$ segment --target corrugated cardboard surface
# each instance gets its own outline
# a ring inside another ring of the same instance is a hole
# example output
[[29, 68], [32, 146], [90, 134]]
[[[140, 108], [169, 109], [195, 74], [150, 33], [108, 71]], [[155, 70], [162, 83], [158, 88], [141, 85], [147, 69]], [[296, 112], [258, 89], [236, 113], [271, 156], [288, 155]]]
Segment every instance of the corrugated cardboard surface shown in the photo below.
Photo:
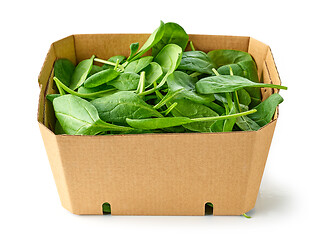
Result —
[[[143, 43], [149, 35], [145, 34], [100, 34], [96, 35], [76, 35], [68, 37], [53, 44], [48, 54], [39, 78], [41, 89], [38, 112], [38, 121], [62, 204], [67, 209], [76, 214], [102, 214], [102, 204], [109, 201], [113, 215], [203, 215], [206, 201], [214, 204], [213, 215], [239, 215], [248, 211], [254, 207], [276, 122], [276, 117], [270, 124], [255, 132], [207, 133], [157, 134], [102, 136], [83, 136], [55, 135], [52, 131], [55, 120], [51, 104], [45, 100], [45, 95], [57, 91], [52, 81], [53, 71], [53, 62], [58, 58], [69, 58], [75, 63], [87, 58], [94, 54], [98, 57], [106, 59], [116, 54], [129, 55], [129, 45], [133, 42]], [[270, 82], [280, 84], [279, 78], [271, 52], [268, 46], [252, 38], [247, 37], [225, 36], [191, 35], [190, 37], [196, 48], [205, 51], [216, 49], [234, 49], [246, 51], [252, 54], [258, 66], [259, 75], [264, 82]], [[270, 96], [271, 91], [263, 92], [264, 97]]]

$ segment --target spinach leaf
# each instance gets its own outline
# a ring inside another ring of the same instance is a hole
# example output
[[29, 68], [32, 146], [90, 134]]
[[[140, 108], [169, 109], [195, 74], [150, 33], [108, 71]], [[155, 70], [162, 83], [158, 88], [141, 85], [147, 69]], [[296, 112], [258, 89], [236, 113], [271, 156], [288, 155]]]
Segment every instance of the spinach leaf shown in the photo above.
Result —
[[66, 134], [66, 133], [63, 129], [59, 121], [57, 119], [56, 121], [54, 131], [55, 134], [57, 135]]
[[[177, 102], [177, 106], [171, 111], [172, 115], [176, 117], [201, 118], [204, 117], [211, 117], [218, 116], [218, 114], [212, 110], [210, 108], [198, 103], [185, 99], [175, 99], [175, 102]], [[183, 126], [188, 129], [193, 131], [200, 132], [211, 132], [210, 128], [214, 121], [210, 122], [196, 122], [184, 125]]]
[[58, 78], [61, 81], [67, 86], [69, 86], [71, 82], [71, 80], [75, 67], [75, 66], [70, 60], [66, 59], [57, 59], [54, 65], [54, 76]]
[[[115, 55], [117, 56], [113, 56], [107, 60], [114, 63], [116, 63], [118, 60], [119, 64], [123, 63], [126, 59], [126, 57], [121, 55]], [[109, 66], [112, 67], [113, 69], [113, 66]]]
[[247, 116], [243, 116], [238, 118], [237, 117], [236, 124], [241, 130], [246, 131], [256, 131], [261, 128], [260, 127], [257, 123]]
[[164, 24], [161, 20], [160, 26], [153, 32], [145, 43], [136, 54], [128, 58], [127, 61], [130, 62], [135, 60], [139, 58], [146, 52], [150, 49], [156, 44], [160, 41], [163, 36], [164, 32]]
[[155, 58], [154, 61], [158, 63], [161, 66], [163, 73], [168, 74], [168, 75], [175, 71], [178, 66], [180, 63], [182, 56], [182, 48], [175, 44], [168, 44], [163, 48]]
[[112, 89], [113, 91], [114, 87], [112, 86], [110, 86], [106, 84], [103, 84], [96, 87], [92, 88], [87, 88], [83, 86], [80, 86], [77, 91], [78, 93], [87, 94], [92, 93], [96, 93], [102, 91]]
[[87, 59], [80, 62], [76, 67], [73, 73], [70, 86], [68, 87], [75, 91], [77, 88], [83, 84], [92, 68], [93, 60], [95, 56], [94, 55], [89, 59]]
[[237, 63], [245, 61], [253, 61], [253, 59], [249, 53], [237, 50], [230, 50], [221, 49], [217, 50], [214, 50], [207, 53], [208, 57], [213, 61], [217, 68], [221, 67], [221, 66], [230, 64]]
[[93, 135], [97, 134], [101, 132], [112, 131], [127, 131], [131, 129], [126, 127], [110, 124], [103, 121], [99, 119], [98, 113], [96, 109], [92, 104], [85, 100], [73, 95], [67, 94], [54, 99], [53, 101], [53, 105], [55, 112], [56, 117], [65, 133], [73, 135]]
[[[232, 69], [232, 71], [234, 75], [243, 77], [248, 79], [254, 82], [258, 83], [259, 81], [257, 70], [257, 68], [255, 63], [252, 59], [252, 61], [244, 61], [233, 64], [224, 65], [217, 69], [218, 72], [223, 75], [230, 75], [230, 66]], [[260, 89], [251, 87], [247, 88], [244, 89], [249, 93], [251, 101], [249, 105], [251, 108], [261, 103], [261, 93]]]
[[226, 92], [231, 92], [247, 87], [267, 87], [287, 90], [287, 87], [279, 85], [268, 84], [260, 83], [256, 83], [249, 80], [245, 78], [238, 76], [224, 75], [221, 75], [217, 76], [213, 76], [201, 79], [196, 84], [196, 88], [198, 93], [205, 94], [221, 93]]
[[213, 94], [208, 95], [210, 94], [203, 95], [196, 92], [195, 83], [196, 85], [196, 80], [187, 74], [183, 72], [179, 71], [176, 71], [171, 74], [168, 77], [167, 81], [168, 87], [170, 91], [174, 92], [180, 89], [182, 90], [175, 99], [184, 98], [191, 100], [197, 103], [203, 104], [207, 106], [211, 102], [215, 99]]
[[63, 90], [75, 96], [82, 97], [80, 98], [93, 99], [99, 97], [101, 97], [108, 94], [110, 95], [111, 93], [115, 91], [115, 89], [108, 89], [97, 92], [87, 93], [80, 93], [73, 90], [66, 86], [59, 80], [55, 77], [54, 76], [54, 81], [61, 86]]
[[[234, 126], [236, 122], [236, 118], [229, 118], [231, 119], [221, 120], [217, 121], [212, 124], [211, 129], [210, 127], [211, 132], [230, 132], [232, 131]], [[230, 110], [229, 114], [236, 114], [236, 109], [234, 104]]]
[[137, 73], [131, 72], [125, 72], [123, 73], [122, 73], [115, 79], [109, 82], [108, 81], [108, 85], [111, 85], [120, 90], [127, 91], [132, 90], [136, 90], [139, 82], [140, 77]]
[[126, 66], [125, 71], [125, 72], [129, 72], [138, 73], [146, 67], [152, 62], [153, 58], [152, 56], [147, 56], [131, 62]]
[[107, 70], [103, 70], [89, 77], [84, 83], [84, 87], [89, 88], [93, 88], [99, 86], [112, 80], [119, 76], [120, 72], [116, 71], [112, 69], [105, 69]]
[[46, 99], [50, 101], [52, 103], [54, 99], [61, 96], [61, 94], [48, 94], [47, 96], [46, 94]]
[[201, 51], [187, 51], [182, 54], [182, 57], [180, 65], [179, 64], [178, 69], [182, 70], [193, 71], [212, 75], [213, 74], [212, 69], [216, 67], [214, 63], [207, 54]]
[[212, 117], [194, 118], [193, 119], [186, 117], [173, 117], [159, 118], [137, 119], [131, 119], [127, 118], [126, 120], [128, 124], [132, 127], [136, 129], [142, 129], [146, 130], [159, 129], [178, 126], [183, 125], [183, 126], [202, 122], [210, 122], [208, 123], [214, 122], [218, 120], [222, 120], [234, 118], [238, 118], [238, 117], [247, 115], [255, 112], [257, 110], [250, 110], [250, 111], [229, 115]]
[[145, 86], [146, 88], [150, 87], [153, 83], [157, 81], [162, 77], [163, 73], [161, 66], [157, 63], [155, 62], [151, 62], [147, 67], [142, 70], [145, 71], [145, 75], [146, 79]]
[[135, 55], [139, 48], [139, 43], [138, 42], [136, 43], [132, 43], [130, 46], [130, 52], [129, 59], [130, 59]]
[[272, 119], [278, 105], [283, 102], [283, 98], [277, 93], [271, 94], [268, 98], [257, 106], [254, 108], [258, 111], [255, 113], [250, 115], [249, 118], [250, 118], [256, 122], [260, 127], [262, 127], [269, 123]]
[[136, 118], [141, 119], [139, 118], [158, 117], [163, 117], [163, 115], [161, 114], [151, 106], [145, 102], [136, 94], [132, 92], [126, 91], [121, 91], [109, 96], [101, 98], [98, 98], [90, 102], [96, 107], [97, 111], [98, 110], [100, 118], [105, 121], [111, 122], [119, 124], [126, 124], [126, 118]]
[[184, 52], [189, 40], [189, 36], [181, 26], [177, 24], [172, 22], [169, 22], [164, 25], [164, 32], [163, 36], [159, 42], [152, 47], [152, 56], [156, 56], [163, 48], [165, 46], [170, 43], [175, 44], [181, 47]]
[[93, 65], [91, 70], [88, 75], [87, 78], [93, 75], [98, 72], [102, 71], [104, 69], [102, 67], [97, 65]]

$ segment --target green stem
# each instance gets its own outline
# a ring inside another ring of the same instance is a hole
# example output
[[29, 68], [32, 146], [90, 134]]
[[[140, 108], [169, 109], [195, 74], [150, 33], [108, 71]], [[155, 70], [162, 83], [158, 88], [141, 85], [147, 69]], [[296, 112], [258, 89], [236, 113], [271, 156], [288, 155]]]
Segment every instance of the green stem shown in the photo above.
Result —
[[224, 119], [236, 118], [247, 115], [254, 113], [258, 110], [255, 109], [253, 109], [251, 110], [239, 113], [227, 115], [213, 117], [209, 117], [197, 118], [189, 119], [193, 122], [197, 122], [208, 121], [225, 120]]
[[176, 96], [179, 92], [183, 91], [183, 89], [179, 89], [179, 90], [174, 91], [176, 92], [170, 92], [157, 104], [152, 108], [157, 109], [158, 109], [165, 105], [166, 103]]
[[239, 100], [238, 93], [237, 91], [234, 91], [234, 101], [236, 105], [238, 112], [241, 112], [240, 104]]
[[245, 213], [241, 215], [247, 218], [251, 218], [252, 217], [245, 214], [247, 213]]
[[169, 73], [166, 73], [166, 74], [161, 81], [157, 86], [153, 88], [139, 94], [141, 96], [147, 95], [152, 93], [159, 89], [164, 85], [167, 80], [167, 77], [172, 73], [167, 72]]
[[226, 92], [225, 95], [226, 95], [227, 103], [230, 111], [232, 109], [233, 105], [231, 94], [230, 92]]
[[117, 70], [119, 64], [119, 60], [118, 58], [115, 64], [114, 70]]
[[[116, 65], [116, 63], [101, 59], [97, 58], [94, 58], [94, 61], [109, 65], [114, 66]], [[124, 71], [124, 69], [123, 65], [118, 64], [118, 68], [122, 71]]]
[[263, 87], [274, 88], [286, 90], [289, 89], [285, 86], [278, 85], [272, 84], [264, 84], [260, 83], [260, 84], [253, 85], [252, 87]]
[[189, 41], [190, 45], [192, 51], [195, 51], [195, 49], [192, 41]]
[[58, 82], [55, 82], [59, 92], [61, 96], [64, 95], [65, 95], [65, 93], [63, 89], [59, 84]]
[[191, 77], [193, 77], [191, 78], [197, 77], [203, 73], [195, 72], [194, 72], [188, 75]]
[[217, 76], [219, 76], [220, 75], [215, 68], [212, 68], [213, 73]]
[[145, 88], [145, 71], [142, 71], [140, 75], [140, 79], [138, 84], [137, 91], [135, 91], [139, 94], [143, 92]]
[[166, 117], [178, 104], [177, 102], [176, 102], [174, 102], [168, 109], [162, 112], [162, 114], [163, 112]]
[[54, 81], [62, 87], [64, 91], [65, 91], [73, 95], [83, 98], [92, 99], [100, 95], [111, 91], [115, 91], [117, 89], [109, 89], [97, 92], [91, 93], [79, 93], [69, 88], [61, 82], [58, 78], [54, 77]]
[[[164, 96], [162, 94], [159, 90], [156, 90], [155, 92], [158, 99], [161, 100], [162, 100]], [[157, 83], [155, 82], [153, 84], [155, 88], [157, 85]]]

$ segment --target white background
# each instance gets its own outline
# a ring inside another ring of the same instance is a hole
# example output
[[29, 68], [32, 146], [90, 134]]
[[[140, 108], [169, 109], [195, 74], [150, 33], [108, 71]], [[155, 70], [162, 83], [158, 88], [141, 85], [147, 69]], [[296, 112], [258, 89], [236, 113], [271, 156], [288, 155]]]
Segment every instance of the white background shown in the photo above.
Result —
[[[1, 76], [0, 107], [1, 111], [0, 192], [0, 239], [160, 239], [239, 239], [247, 238], [260, 239], [274, 239], [288, 237], [303, 239], [312, 239], [313, 170], [312, 165], [313, 132], [312, 128], [313, 50], [312, 28], [313, 21], [311, 1], [239, 1], [169, 1], [74, 1], [0, 1], [0, 62]], [[184, 217], [76, 216], [61, 207], [57, 192], [36, 120], [37, 103], [39, 91], [37, 78], [50, 44], [54, 41], [72, 34], [83, 33], [150, 33], [158, 26], [160, 20], [178, 22], [189, 33], [251, 36], [270, 45], [283, 83], [289, 87], [288, 91], [280, 91], [285, 100], [280, 109], [280, 114], [255, 208], [247, 214], [253, 216], [250, 220], [239, 216], [218, 217], [214, 216]]]

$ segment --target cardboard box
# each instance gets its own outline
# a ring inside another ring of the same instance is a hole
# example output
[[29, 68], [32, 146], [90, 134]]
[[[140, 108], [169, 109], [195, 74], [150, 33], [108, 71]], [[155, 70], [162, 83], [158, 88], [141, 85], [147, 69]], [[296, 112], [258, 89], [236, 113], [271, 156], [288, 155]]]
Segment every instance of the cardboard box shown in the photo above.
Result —
[[[38, 121], [62, 205], [73, 214], [102, 214], [102, 203], [110, 202], [112, 215], [205, 215], [205, 203], [210, 202], [214, 205], [213, 215], [240, 215], [252, 209], [255, 204], [277, 119], [277, 112], [273, 121], [258, 131], [250, 132], [206, 133], [178, 133], [106, 136], [85, 136], [55, 135], [52, 130], [56, 121], [52, 105], [45, 98], [46, 94], [56, 93], [56, 88], [53, 82], [53, 65], [57, 58], [68, 58], [75, 63], [88, 58], [93, 54], [100, 58], [107, 59], [114, 55], [128, 55], [130, 43], [139, 42], [142, 46], [149, 34], [95, 34], [91, 35], [73, 35], [53, 43], [50, 48], [39, 76], [40, 94], [38, 113]], [[261, 81], [267, 83], [280, 84], [279, 76], [269, 47], [255, 39], [248, 37], [199, 35], [189, 35], [195, 47], [206, 52], [216, 49], [235, 49], [249, 52], [255, 59]], [[262, 93], [265, 99], [276, 90], [264, 89]]]

